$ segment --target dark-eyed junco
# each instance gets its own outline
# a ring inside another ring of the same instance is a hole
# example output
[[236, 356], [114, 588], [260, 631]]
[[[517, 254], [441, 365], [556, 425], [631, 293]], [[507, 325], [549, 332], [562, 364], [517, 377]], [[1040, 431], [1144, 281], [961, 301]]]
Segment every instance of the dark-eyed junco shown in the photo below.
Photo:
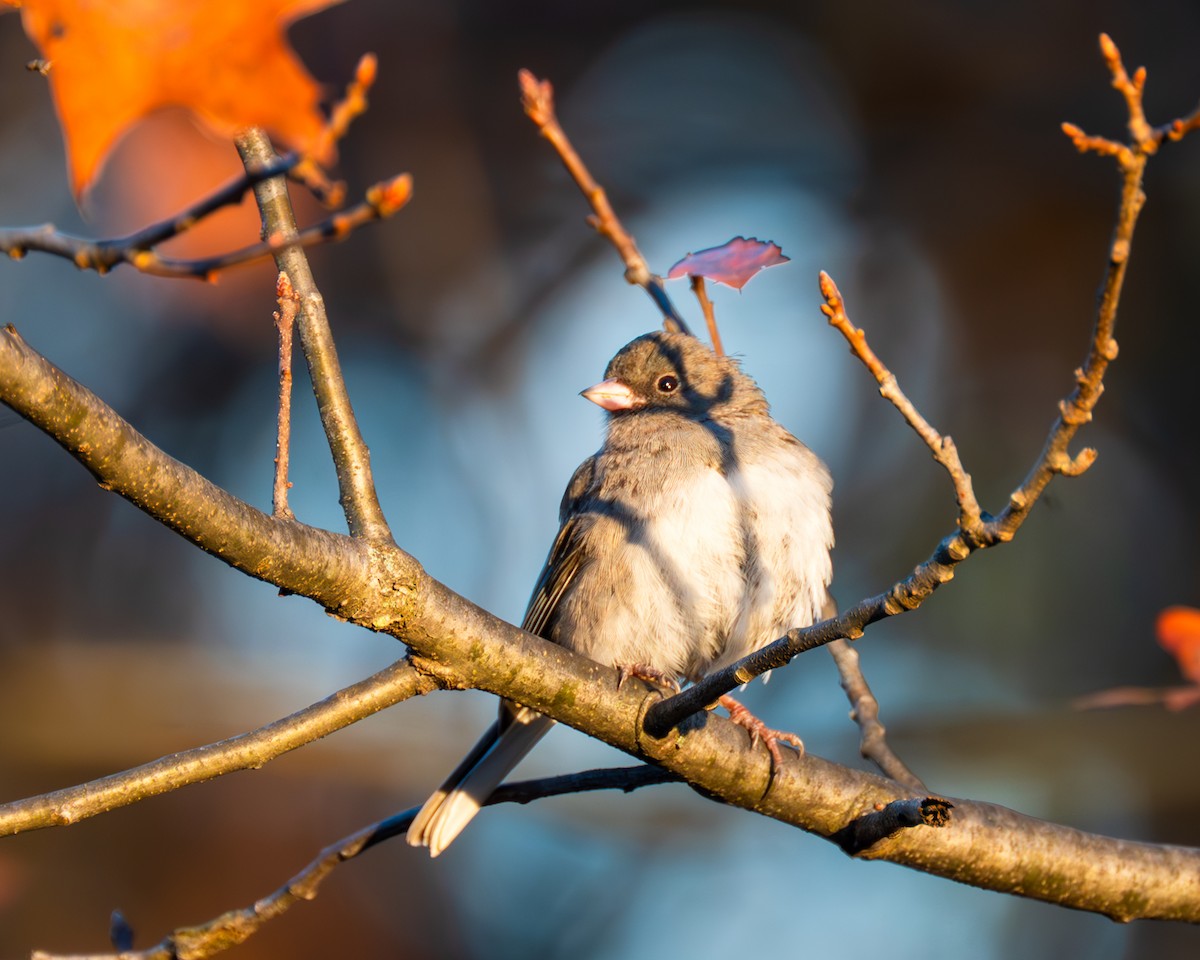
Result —
[[[733, 358], [718, 356], [690, 334], [658, 332], [639, 337], [620, 350], [608, 366], [604, 380], [581, 394], [609, 411], [606, 441], [573, 475], [560, 506], [560, 528], [530, 601], [522, 628], [598, 661], [653, 676], [693, 681], [818, 618], [827, 601], [831, 569], [830, 474], [820, 459], [771, 418], [764, 394]], [[408, 842], [437, 856], [469, 822], [492, 791], [554, 722], [532, 710], [504, 701], [499, 719], [420, 811], [407, 834]]]

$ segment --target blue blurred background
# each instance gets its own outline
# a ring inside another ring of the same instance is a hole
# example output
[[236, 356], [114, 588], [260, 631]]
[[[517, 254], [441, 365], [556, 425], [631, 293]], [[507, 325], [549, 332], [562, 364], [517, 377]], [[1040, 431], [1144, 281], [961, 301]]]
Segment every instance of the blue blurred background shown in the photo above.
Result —
[[[1192, 110], [1200, 90], [1200, 8], [1191, 2], [947, 3], [386, 3], [361, 0], [296, 23], [289, 35], [314, 74], [337, 90], [368, 48], [381, 58], [371, 109], [344, 140], [338, 173], [356, 190], [407, 169], [416, 198], [396, 219], [311, 253], [394, 534], [434, 575], [499, 615], [518, 621], [555, 529], [558, 498], [573, 467], [600, 443], [601, 413], [577, 397], [623, 343], [658, 323], [648, 299], [623, 283], [618, 258], [584, 223], [583, 201], [519, 109], [515, 76], [521, 66], [556, 83], [561, 119], [655, 270], [739, 233], [777, 241], [794, 262], [758, 276], [743, 292], [713, 291], [725, 342], [766, 390], [778, 418], [829, 462], [835, 478], [835, 592], [843, 604], [882, 590], [923, 560], [955, 521], [950, 485], [818, 312], [817, 270], [837, 278], [852, 315], [926, 416], [955, 438], [985, 506], [997, 511], [1032, 461], [1085, 348], [1118, 185], [1111, 162], [1077, 155], [1057, 127], [1064, 120], [1117, 136], [1125, 118], [1096, 49], [1101, 29], [1150, 72], [1146, 105], [1155, 123]], [[858, 645], [897, 750], [937, 792], [994, 801], [1084, 829], [1149, 841], [1199, 844], [1198, 716], [1148, 709], [1076, 714], [1070, 698], [1116, 685], [1178, 683], [1176, 668], [1153, 642], [1153, 617], [1167, 604], [1198, 604], [1194, 371], [1198, 339], [1193, 284], [1200, 247], [1200, 142], [1186, 142], [1153, 161], [1118, 330], [1122, 352], [1086, 441], [1101, 457], [1082, 479], [1056, 482], [1014, 544], [976, 557], [919, 613], [875, 626]], [[301, 906], [230, 956], [564, 957], [749, 956], [979, 958], [1192, 958], [1200, 951], [1197, 931], [1163, 923], [1126, 925], [968, 888], [884, 864], [853, 863], [825, 842], [670, 786], [490, 810], [436, 863], [396, 841], [337, 871], [315, 903]], [[35, 429], [0, 409], [0, 794], [4, 800], [57, 788], [255, 727], [317, 699], [402, 655], [394, 641], [329, 620], [313, 605], [231, 572], [110, 495]], [[140, 945], [268, 893], [335, 837], [422, 800], [491, 718], [494, 699], [470, 692], [412, 701], [269, 765], [63, 829], [8, 838], [0, 847], [0, 953], [101, 950], [110, 910], [122, 908]], [[172, 454], [256, 505], [269, 508], [274, 432], [273, 269], [265, 264], [229, 272], [216, 285], [75, 272], [66, 262], [35, 256], [2, 267], [0, 318]], [[80, 216], [68, 195], [60, 138], [43, 81], [20, 68], [35, 53], [12, 16], [0, 20], [0, 220], [109, 236], [171, 213], [238, 171], [235, 152], [168, 110], [124, 139]], [[771, 724], [800, 732], [813, 752], [857, 765], [857, 735], [827, 656], [813, 653], [746, 697]], [[291, 503], [301, 520], [343, 530], [332, 471], [300, 369]], [[559, 728], [521, 768], [529, 776], [625, 761], [607, 748]], [[236, 248], [257, 235], [248, 205], [180, 242], [179, 254]], [[670, 289], [687, 316], [700, 317], [683, 282]]]

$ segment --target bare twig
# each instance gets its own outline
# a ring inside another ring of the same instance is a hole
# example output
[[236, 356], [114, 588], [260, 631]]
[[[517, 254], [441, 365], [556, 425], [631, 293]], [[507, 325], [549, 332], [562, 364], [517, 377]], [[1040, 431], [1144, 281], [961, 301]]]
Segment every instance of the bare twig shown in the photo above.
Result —
[[[327, 846], [305, 867], [285, 884], [248, 907], [229, 911], [209, 921], [175, 930], [155, 946], [146, 949], [83, 955], [64, 955], [35, 951], [31, 960], [175, 960], [182, 957], [194, 960], [215, 956], [253, 936], [269, 921], [280, 916], [297, 903], [315, 899], [323, 882], [337, 866], [355, 858], [370, 848], [406, 832], [419, 808], [415, 807], [368, 826]], [[642, 787], [680, 781], [680, 777], [658, 767], [640, 766], [593, 770], [571, 775], [520, 782], [499, 787], [484, 804], [521, 803], [561, 795], [607, 789], [619, 789], [627, 793]]]
[[[698, 716], [667, 740], [646, 737], [641, 721], [653, 694], [633, 684], [617, 689], [616, 671], [504, 624], [428, 576], [416, 561], [390, 543], [341, 537], [257, 512], [151, 445], [97, 397], [55, 369], [9, 331], [0, 331], [0, 398], [56, 440], [106, 487], [239, 570], [312, 598], [345, 620], [397, 636], [435, 664], [442, 684], [485, 689], [517, 700], [622, 749], [680, 773], [704, 793], [828, 838], [866, 812], [899, 800], [894, 782], [809, 755], [785, 764], [771, 779], [766, 757], [744, 749], [745, 734], [718, 716]], [[904, 830], [862, 852], [966, 883], [1098, 912], [1124, 921], [1139, 916], [1200, 922], [1200, 851], [1176, 846], [1108, 839], [1021, 815], [990, 804], [956, 800], [952, 830]]]
[[[691, 719], [671, 738], [656, 740], [643, 732], [644, 712], [659, 695], [637, 682], [617, 688], [617, 671], [523, 632], [486, 613], [423, 572], [417, 561], [392, 544], [363, 541], [272, 518], [235, 499], [149, 443], [91, 392], [53, 368], [9, 330], [0, 330], [0, 399], [52, 437], [109, 489], [235, 568], [312, 599], [341, 618], [405, 641], [425, 660], [424, 673], [441, 686], [478, 688], [513, 699], [627, 752], [680, 774], [703, 794], [828, 838], [868, 810], [899, 800], [896, 782], [808, 755], [789, 761], [772, 773], [765, 752], [747, 750], [744, 730], [711, 713]], [[1200, 851], [1177, 846], [1110, 839], [1022, 815], [995, 805], [956, 799], [953, 830], [903, 831], [861, 853], [969, 884], [1097, 912], [1122, 920], [1144, 917], [1200, 922]]]
[[691, 332], [666, 293], [661, 277], [652, 273], [633, 239], [624, 228], [612, 209], [605, 192], [593, 178], [558, 122], [555, 111], [553, 88], [549, 81], [537, 79], [530, 71], [522, 69], [518, 75], [524, 111], [555, 149], [567, 170], [578, 186], [594, 212], [587, 222], [614, 246], [625, 265], [625, 278], [631, 284], [641, 286], [655, 302], [664, 316], [664, 325], [668, 330]]
[[[263, 223], [263, 236], [282, 245], [274, 254], [277, 268], [286, 274], [301, 301], [300, 336], [322, 422], [338, 476], [340, 499], [352, 537], [389, 542], [393, 539], [380, 507], [371, 472], [369, 454], [355, 418], [341, 370], [324, 306], [304, 251], [294, 244], [299, 235], [284, 178], [276, 177], [257, 183], [255, 193]], [[248, 171], [270, 165], [275, 154], [265, 133], [258, 128], [241, 133], [235, 142]]]
[[345, 238], [350, 232], [366, 224], [392, 216], [406, 204], [411, 194], [411, 179], [407, 173], [369, 188], [362, 202], [286, 239], [276, 236], [241, 249], [210, 257], [190, 259], [168, 257], [158, 252], [156, 246], [186, 230], [222, 206], [235, 203], [258, 182], [287, 171], [297, 160], [292, 155], [243, 177], [180, 214], [129, 236], [93, 241], [57, 231], [52, 225], [0, 230], [0, 252], [19, 260], [29, 252], [42, 252], [70, 260], [79, 268], [104, 274], [124, 263], [141, 272], [160, 277], [211, 280], [222, 270], [274, 256], [289, 246], [308, 247]]
[[295, 519], [288, 503], [290, 450], [293, 332], [296, 317], [299, 307], [299, 300], [286, 274], [281, 272], [278, 276], [276, 289], [278, 309], [273, 315], [279, 336], [279, 361], [278, 365], [279, 389], [275, 467], [273, 490], [273, 512], [276, 517]]
[[364, 113], [368, 109], [367, 93], [374, 83], [377, 71], [377, 59], [373, 53], [361, 56], [352, 80], [347, 86], [343, 97], [332, 109], [330, 118], [306, 156], [301, 160], [292, 176], [311, 191], [328, 207], [337, 208], [344, 202], [346, 187], [343, 182], [331, 180], [313, 157], [334, 157], [335, 144], [346, 135], [353, 120]]
[[928, 791], [923, 782], [899, 758], [890, 748], [886, 739], [886, 730], [878, 716], [878, 704], [862, 672], [858, 652], [847, 640], [839, 639], [827, 645], [838, 669], [842, 687], [851, 705], [851, 717], [858, 725], [861, 733], [860, 746], [861, 755], [872, 762], [887, 776], [915, 793], [924, 793]]
[[715, 318], [713, 305], [707, 294], [705, 277], [697, 274], [690, 277], [691, 287], [702, 309], [710, 336], [713, 350], [717, 356], [724, 356], [723, 346]]
[[953, 578], [956, 566], [977, 550], [1011, 540], [1054, 475], [1077, 476], [1089, 468], [1097, 456], [1095, 449], [1085, 447], [1072, 457], [1068, 447], [1081, 426], [1089, 421], [1102, 392], [1104, 373], [1119, 351], [1113, 332], [1134, 229], [1145, 199], [1141, 186], [1146, 161], [1170, 132], [1191, 122], [1174, 122], [1158, 129], [1147, 126], [1140, 104], [1146, 73], [1141, 69], [1130, 79], [1111, 40], [1102, 34], [1101, 47], [1114, 84], [1126, 99], [1132, 143], [1124, 144], [1088, 136], [1071, 124], [1064, 129], [1079, 149], [1114, 157], [1122, 177], [1122, 191], [1096, 318], [1085, 363], [1075, 371], [1075, 387], [1062, 401], [1042, 450], [1020, 487], [1011, 494], [1006, 507], [992, 519], [984, 516], [975, 500], [968, 477], [951, 442], [934, 431], [900, 392], [894, 378], [868, 348], [863, 334], [848, 322], [837, 286], [822, 272], [821, 286], [826, 302], [822, 308], [882, 386], [880, 391], [894, 403], [953, 479], [960, 512], [959, 529], [944, 538], [926, 561], [887, 591], [853, 605], [838, 616], [805, 628], [790, 630], [787, 635], [673, 697], [649, 708], [644, 727], [652, 736], [663, 736], [682, 720], [760, 674], [782, 666], [801, 653], [840, 638], [856, 640], [871, 622], [918, 608], [942, 584]]
[[333, 148], [334, 144], [345, 136], [353, 120], [365, 113], [368, 108], [367, 94], [375, 82], [378, 66], [378, 61], [374, 54], [367, 54], [361, 57], [356, 67], [354, 79], [347, 85], [343, 98], [333, 107], [329, 120], [311, 152], [316, 156], [326, 156]]
[[0, 805], [0, 836], [55, 826], [63, 826], [189, 785], [241, 770], [256, 769], [271, 760], [413, 696], [429, 692], [434, 686], [406, 661], [397, 661], [383, 670], [289, 716], [249, 732], [211, 744], [175, 753], [145, 764], [83, 784]]
[[[154, 263], [157, 258], [146, 256], [157, 245], [180, 234], [223, 207], [237, 204], [256, 183], [292, 170], [300, 160], [296, 155], [291, 154], [255, 170], [246, 172], [178, 214], [126, 236], [101, 240], [88, 240], [59, 232], [50, 224], [33, 227], [0, 230], [0, 251], [18, 260], [31, 251], [48, 253], [68, 259], [81, 269], [91, 269], [103, 274], [125, 262], [141, 270]], [[189, 272], [181, 275], [196, 276], [203, 273]]]
[[1179, 686], [1159, 688], [1137, 687], [1124, 687], [1112, 688], [1081, 696], [1070, 701], [1072, 708], [1078, 710], [1095, 710], [1131, 706], [1163, 705], [1169, 711], [1181, 711], [1200, 704], [1200, 685], [1192, 684]]
[[949, 436], [943, 436], [928, 423], [902, 391], [896, 378], [878, 358], [867, 343], [864, 331], [849, 322], [840, 292], [831, 277], [822, 270], [820, 274], [820, 288], [825, 301], [821, 308], [831, 324], [842, 334], [849, 344], [853, 353], [859, 358], [879, 384], [881, 396], [890, 401], [929, 448], [934, 458], [947, 472], [953, 484], [959, 509], [959, 528], [969, 537], [978, 537], [981, 523], [981, 510], [973, 490], [970, 476], [964, 469], [953, 441]]

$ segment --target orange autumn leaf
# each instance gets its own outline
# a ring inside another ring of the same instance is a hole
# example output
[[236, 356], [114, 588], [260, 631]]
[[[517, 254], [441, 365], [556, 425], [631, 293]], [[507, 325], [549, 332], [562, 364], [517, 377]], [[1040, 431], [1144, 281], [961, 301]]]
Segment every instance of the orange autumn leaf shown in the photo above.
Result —
[[287, 146], [304, 152], [317, 150], [316, 161], [327, 164], [333, 160], [333, 146], [319, 140], [325, 121], [319, 109], [321, 89], [288, 45], [284, 32], [289, 23], [341, 0], [104, 0], [2, 0], [21, 9], [24, 29], [50, 64], [48, 78], [66, 144], [72, 188], [77, 199], [92, 185], [109, 151], [128, 128], [153, 111], [168, 106], [184, 106], [219, 136], [230, 137], [248, 127], [261, 126]]
[[1156, 622], [1156, 633], [1160, 645], [1175, 658], [1181, 672], [1187, 679], [1200, 684], [1200, 610], [1191, 607], [1175, 606], [1163, 610], [1159, 615]]

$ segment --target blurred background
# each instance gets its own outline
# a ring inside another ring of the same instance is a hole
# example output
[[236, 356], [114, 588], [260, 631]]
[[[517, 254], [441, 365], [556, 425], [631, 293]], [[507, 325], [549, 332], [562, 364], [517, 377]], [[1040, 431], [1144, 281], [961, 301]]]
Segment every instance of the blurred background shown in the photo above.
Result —
[[[1200, 93], [1200, 7], [1186, 0], [1039, 4], [804, 2], [355, 3], [297, 22], [289, 36], [314, 75], [339, 91], [364, 50], [381, 57], [371, 111], [351, 128], [337, 172], [353, 191], [405, 170], [415, 175], [415, 200], [397, 218], [310, 253], [396, 539], [453, 589], [518, 622], [556, 526], [557, 501], [573, 467], [601, 442], [602, 414], [577, 396], [623, 343], [658, 324], [649, 299], [624, 283], [617, 255], [585, 225], [583, 201], [519, 109], [515, 73], [523, 66], [556, 83], [561, 119], [655, 270], [737, 234], [775, 240], [793, 260], [736, 292], [713, 291], [725, 342], [766, 390], [778, 418], [828, 462], [835, 477], [835, 595], [848, 604], [903, 578], [954, 526], [951, 486], [818, 312], [817, 270], [837, 278], [855, 321], [927, 417], [956, 440], [985, 508], [998, 511], [1033, 461], [1086, 346], [1119, 183], [1112, 162], [1075, 154], [1059, 122], [1120, 136], [1125, 116], [1096, 48], [1101, 29], [1149, 73], [1146, 110], [1156, 124], [1192, 110]], [[1193, 284], [1200, 248], [1200, 143], [1194, 138], [1153, 160], [1118, 327], [1121, 355], [1085, 441], [1101, 454], [1085, 477], [1055, 482], [1014, 544], [975, 557], [918, 613], [874, 626], [858, 645], [895, 748], [935, 791], [993, 801], [1078, 828], [1139, 840], [1200, 845], [1200, 715], [1151, 708], [1075, 713], [1071, 698], [1117, 685], [1174, 685], [1179, 673], [1152, 637], [1160, 608], [1199, 602], [1193, 381], [1199, 334]], [[596, 957], [698, 956], [1191, 958], [1200, 951], [1200, 933], [1180, 925], [1112, 922], [845, 857], [831, 845], [774, 822], [717, 806], [678, 785], [490, 810], [437, 862], [395, 840], [336, 872], [320, 893], [229, 956]], [[224, 567], [102, 490], [52, 442], [0, 407], [0, 800], [56, 789], [255, 727], [310, 703], [403, 655], [395, 641], [347, 626]], [[399, 707], [268, 765], [61, 829], [17, 836], [0, 843], [0, 956], [103, 949], [110, 910], [123, 909], [142, 945], [269, 893], [336, 837], [423, 800], [493, 715], [493, 697], [440, 693]], [[33, 255], [0, 268], [0, 318], [165, 449], [251, 503], [269, 510], [274, 434], [273, 268], [243, 267], [210, 284], [76, 272], [67, 262]], [[68, 194], [60, 133], [17, 17], [0, 18], [0, 222], [111, 236], [173, 213], [238, 171], [236, 153], [174, 110], [161, 113], [123, 140], [80, 215]], [[857, 735], [828, 657], [817, 651], [745, 695], [767, 722], [801, 733], [812, 752], [857, 765]], [[301, 520], [343, 530], [333, 474], [299, 367], [291, 503]], [[522, 777], [626, 762], [611, 750], [559, 728], [521, 768]], [[259, 228], [249, 204], [184, 238], [170, 252], [195, 256], [252, 242]], [[700, 316], [683, 282], [670, 287], [685, 316]]]

